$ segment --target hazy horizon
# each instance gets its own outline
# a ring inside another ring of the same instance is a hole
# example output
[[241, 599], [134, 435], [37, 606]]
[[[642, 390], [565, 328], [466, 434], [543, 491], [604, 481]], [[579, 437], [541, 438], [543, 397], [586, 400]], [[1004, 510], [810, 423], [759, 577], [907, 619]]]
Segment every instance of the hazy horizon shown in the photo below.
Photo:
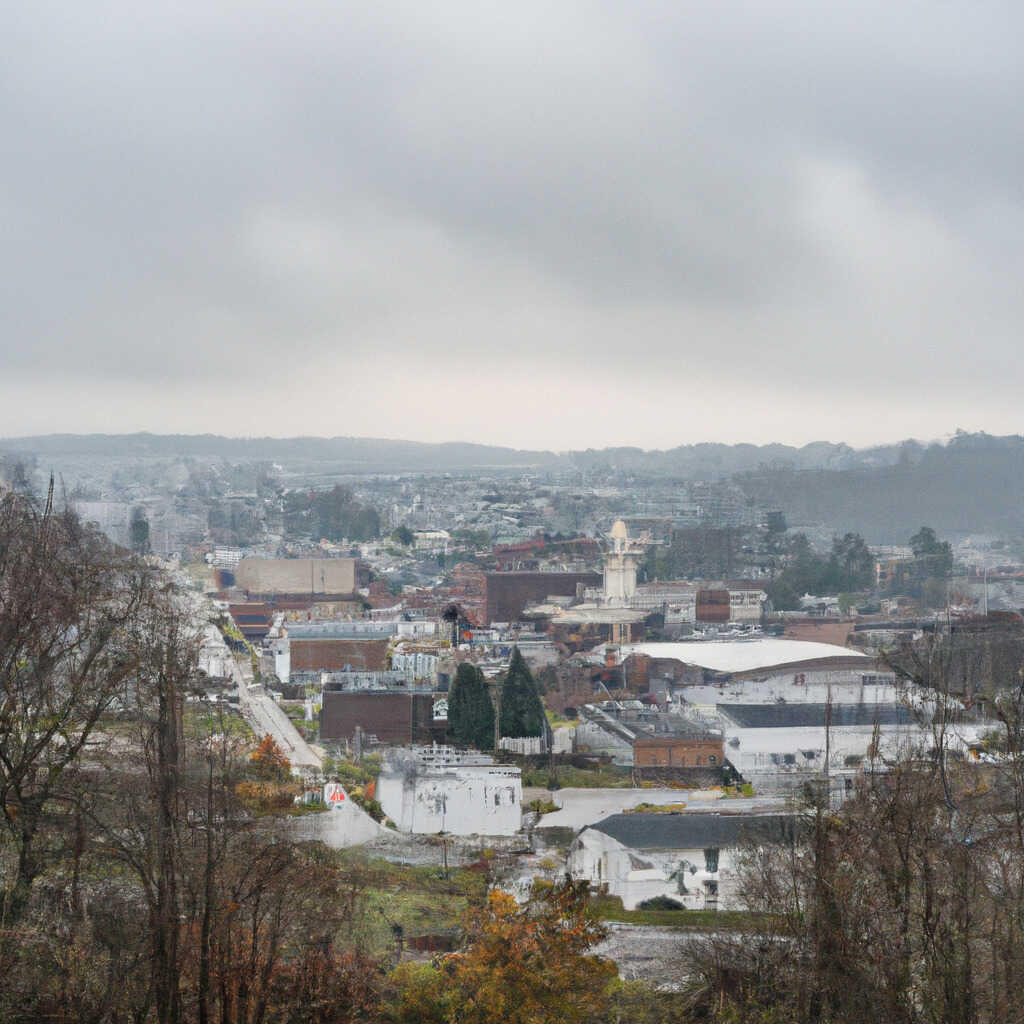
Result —
[[[0, 435], [0, 444], [12, 444], [21, 441], [50, 440], [64, 437], [78, 439], [109, 437], [180, 437], [194, 439], [208, 437], [221, 438], [228, 441], [291, 441], [302, 440], [325, 441], [346, 440], [376, 442], [451, 445], [475, 444], [514, 450], [547, 452], [558, 455], [590, 448], [636, 448], [646, 452], [668, 451], [678, 447], [696, 446], [701, 444], [750, 445], [757, 447], [777, 445], [800, 448], [816, 444], [847, 445], [855, 450], [897, 446], [906, 443], [914, 443], [924, 446], [936, 444], [946, 445], [962, 428], [958, 428], [935, 437], [891, 437], [872, 444], [854, 444], [844, 439], [815, 437], [805, 441], [789, 441], [772, 438], [720, 441], [709, 439], [680, 441], [675, 444], [648, 447], [627, 442], [614, 445], [588, 445], [583, 448], [576, 447], [556, 448], [552, 446], [478, 441], [465, 438], [449, 438], [431, 442], [421, 438], [356, 434], [233, 434], [220, 431], [157, 431], [145, 429], [116, 431], [52, 431], [36, 434]], [[980, 430], [964, 432], [1003, 436], [990, 431]]]

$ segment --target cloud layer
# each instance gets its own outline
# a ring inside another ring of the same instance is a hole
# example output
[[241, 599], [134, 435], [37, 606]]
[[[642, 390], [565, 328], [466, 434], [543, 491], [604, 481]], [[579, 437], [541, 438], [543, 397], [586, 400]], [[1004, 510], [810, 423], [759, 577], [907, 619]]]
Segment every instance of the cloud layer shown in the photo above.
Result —
[[67, 5], [38, 0], [0, 13], [0, 121], [7, 127], [0, 171], [0, 294], [0, 433], [145, 429], [257, 434], [361, 434], [563, 448], [622, 443], [661, 447], [698, 440], [805, 441], [824, 436], [859, 443], [966, 428], [1021, 431], [1022, 228], [1024, 9], [1008, 2], [625, 4], [220, 3]]

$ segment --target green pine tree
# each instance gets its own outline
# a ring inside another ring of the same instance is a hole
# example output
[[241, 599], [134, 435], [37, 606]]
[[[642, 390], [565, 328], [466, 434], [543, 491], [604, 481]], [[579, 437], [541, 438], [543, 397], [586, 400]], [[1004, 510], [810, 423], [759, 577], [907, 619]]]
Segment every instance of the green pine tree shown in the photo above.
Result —
[[534, 680], [518, 648], [514, 648], [509, 668], [502, 686], [500, 714], [500, 732], [502, 737], [523, 737], [543, 735], [545, 718], [544, 709]]
[[449, 695], [448, 720], [448, 732], [451, 739], [460, 746], [471, 746], [485, 751], [494, 747], [494, 709], [485, 678], [480, 669], [469, 663], [459, 664]]

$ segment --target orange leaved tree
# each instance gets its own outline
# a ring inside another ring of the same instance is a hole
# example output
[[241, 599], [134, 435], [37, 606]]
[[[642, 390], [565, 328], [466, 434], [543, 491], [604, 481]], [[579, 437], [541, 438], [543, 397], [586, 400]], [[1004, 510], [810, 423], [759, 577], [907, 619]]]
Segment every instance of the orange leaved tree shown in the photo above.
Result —
[[522, 907], [508, 893], [492, 890], [484, 907], [468, 913], [465, 921], [467, 942], [465, 950], [447, 957], [436, 970], [406, 965], [394, 973], [400, 991], [391, 1008], [390, 1019], [405, 1024], [428, 1021], [444, 1024], [576, 1024], [600, 1018], [616, 968], [611, 961], [587, 952], [605, 936], [605, 930], [587, 908], [587, 884], [568, 881], [545, 892], [538, 892]]
[[266, 734], [251, 756], [250, 763], [253, 774], [262, 779], [271, 779], [282, 781], [289, 777], [291, 766], [289, 761], [279, 746], [270, 734]]

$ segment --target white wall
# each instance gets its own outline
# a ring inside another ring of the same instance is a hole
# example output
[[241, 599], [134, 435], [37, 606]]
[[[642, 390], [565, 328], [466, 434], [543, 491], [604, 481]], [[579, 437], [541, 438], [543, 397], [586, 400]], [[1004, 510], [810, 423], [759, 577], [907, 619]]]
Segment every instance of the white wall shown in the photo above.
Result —
[[448, 833], [458, 835], [512, 836], [520, 830], [522, 789], [520, 768], [494, 765], [459, 765], [445, 768], [431, 769], [409, 767], [405, 771], [385, 769], [378, 779], [377, 796], [384, 811], [402, 831], [424, 834]]
[[[720, 909], [736, 909], [738, 902], [736, 888], [734, 852], [728, 847], [720, 848], [717, 872], [706, 872], [704, 850], [632, 851], [611, 837], [593, 829], [585, 829], [571, 846], [567, 861], [567, 870], [575, 880], [588, 880], [594, 888], [606, 886], [609, 894], [622, 898], [624, 909], [633, 910], [642, 901], [664, 895], [676, 900], [689, 909], [705, 909], [716, 906]], [[717, 902], [706, 897], [705, 882], [716, 882], [718, 886]], [[681, 868], [683, 860], [690, 863], [680, 869], [686, 892], [679, 892], [679, 878], [669, 878]]]
[[274, 673], [281, 682], [290, 683], [290, 639], [286, 636], [271, 641], [269, 647]]
[[[795, 771], [800, 768], [818, 771], [824, 767], [825, 727], [742, 729], [725, 725], [724, 730], [726, 756], [741, 773], [749, 771]], [[904, 725], [884, 725], [879, 727], [879, 754], [888, 758], [926, 752], [936, 744], [930, 728], [908, 723]], [[841, 768], [848, 756], [866, 757], [874, 735], [874, 725], [861, 726], [836, 726], [831, 729], [829, 739], [830, 767]], [[969, 743], [976, 743], [992, 726], [971, 724], [948, 727], [945, 742], [952, 749], [964, 751]], [[796, 754], [795, 765], [776, 765], [773, 755], [782, 758], [787, 754]], [[816, 751], [815, 758], [804, 757], [803, 751]], [[738, 746], [733, 745], [732, 740], [738, 740]]]

